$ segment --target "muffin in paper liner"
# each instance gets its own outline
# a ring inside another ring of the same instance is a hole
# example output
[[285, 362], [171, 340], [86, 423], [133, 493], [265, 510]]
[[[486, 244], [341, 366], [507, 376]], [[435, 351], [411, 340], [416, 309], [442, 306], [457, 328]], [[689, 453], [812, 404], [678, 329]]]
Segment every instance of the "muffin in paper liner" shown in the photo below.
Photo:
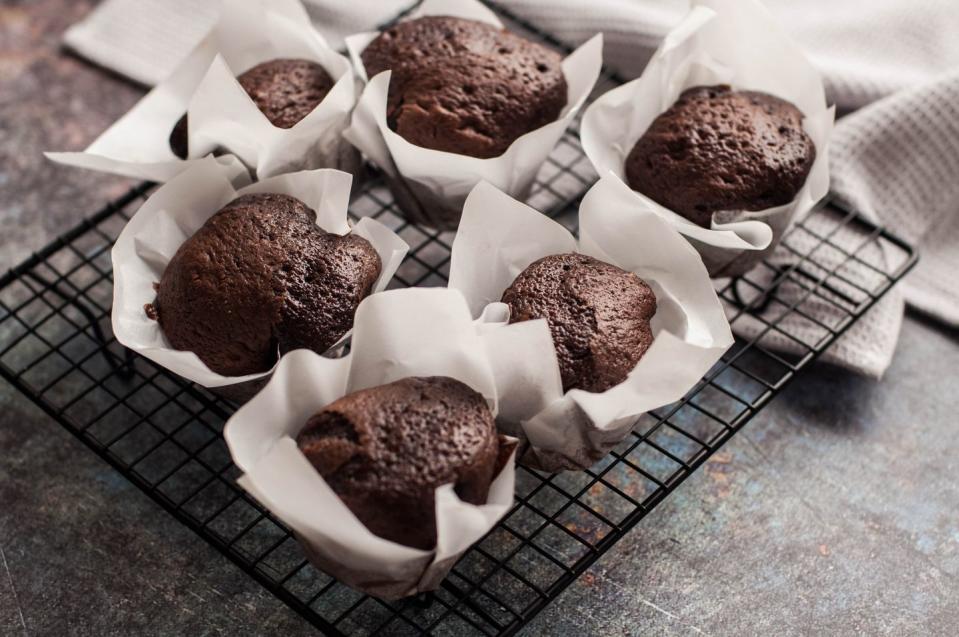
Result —
[[[386, 118], [386, 107], [391, 72], [385, 71], [369, 79], [361, 58], [362, 52], [380, 33], [371, 32], [352, 35], [345, 40], [358, 75], [367, 83], [358, 101], [349, 128], [343, 133], [368, 159], [382, 170], [401, 210], [410, 221], [445, 230], [456, 228], [465, 198], [474, 185], [485, 179], [516, 198], [524, 199], [528, 196], [538, 171], [590, 93], [600, 73], [602, 62], [602, 34], [597, 34], [564, 59], [561, 66], [568, 86], [566, 105], [558, 119], [517, 138], [501, 156], [484, 159], [416, 146], [389, 128]], [[453, 16], [485, 22], [500, 27], [504, 26], [492, 12], [476, 0], [425, 0], [406, 20], [429, 15]]]
[[696, 0], [686, 18], [667, 35], [640, 77], [602, 95], [587, 108], [581, 126], [582, 147], [600, 176], [610, 172], [625, 182], [624, 160], [655, 118], [674, 104], [685, 88], [728, 83], [733, 89], [763, 91], [793, 103], [804, 115], [803, 127], [816, 146], [816, 158], [803, 186], [791, 203], [758, 211], [715, 211], [710, 228], [703, 228], [638, 192], [634, 192], [637, 208], [651, 209], [668, 221], [699, 251], [711, 277], [740, 276], [772, 253], [793, 219], [805, 215], [829, 191], [829, 143], [835, 116], [834, 107], [827, 107], [823, 85], [819, 73], [758, 0]]
[[[215, 159], [208, 157], [197, 162], [154, 192], [133, 216], [120, 234], [111, 252], [114, 278], [112, 325], [115, 336], [122, 345], [150, 359], [182, 377], [237, 401], [246, 400], [260, 387], [272, 371], [241, 376], [226, 376], [213, 372], [193, 352], [172, 349], [157, 320], [149, 319], [144, 308], [156, 299], [155, 283], [159, 282], [168, 263], [182, 243], [194, 234], [213, 214], [238, 196], [253, 193], [278, 193], [293, 196], [315, 211], [317, 225], [325, 231], [341, 235], [352, 232], [369, 241], [381, 259], [381, 273], [373, 288], [373, 294], [384, 290], [408, 250], [407, 243], [376, 220], [364, 218], [351, 228], [347, 218], [347, 207], [352, 176], [341, 171], [326, 169], [299, 172], [270, 178], [236, 190], [232, 184], [229, 172]], [[347, 338], [348, 334], [329, 350], [334, 351]]]
[[[60, 163], [164, 183], [210, 152], [223, 150], [236, 156], [260, 178], [303, 169], [334, 168], [356, 173], [360, 165], [359, 153], [341, 136], [357, 97], [358, 86], [348, 59], [331, 49], [313, 27], [300, 0], [223, 0], [218, 22], [169, 77], [158, 85], [82, 152], [47, 152], [47, 157]], [[278, 58], [301, 58], [320, 64], [336, 82], [318, 106], [289, 130], [273, 126], [236, 80], [236, 76], [259, 63]], [[177, 158], [169, 145], [172, 128], [186, 112], [189, 118], [189, 160]]]
[[358, 308], [350, 353], [341, 359], [324, 358], [302, 349], [285, 354], [267, 386], [228, 420], [223, 433], [235, 463], [244, 472], [237, 482], [292, 530], [312, 563], [349, 586], [380, 597], [392, 599], [436, 589], [458, 557], [490, 530], [513, 505], [515, 439], [500, 436], [500, 469], [492, 482], [486, 504], [477, 506], [459, 500], [451, 483], [436, 489], [437, 546], [432, 551], [410, 548], [374, 535], [350, 511], [301, 452], [294, 439], [311, 416], [330, 403], [352, 392], [415, 376], [448, 376], [465, 383], [483, 395], [495, 415], [499, 401], [493, 351], [502, 345], [510, 344], [509, 367], [522, 376], [528, 351], [539, 342], [528, 335], [534, 325], [498, 326], [490, 316], [474, 321], [463, 297], [456, 291], [439, 288], [408, 288], [381, 293], [365, 299]]
[[559, 366], [545, 320], [529, 321], [539, 326], [528, 332], [547, 346], [529, 347], [531, 359], [525, 362], [524, 382], [516, 382], [509, 359], [496, 360], [500, 404], [498, 420], [501, 430], [524, 440], [529, 446], [521, 460], [532, 467], [550, 471], [588, 468], [626, 437], [640, 414], [678, 400], [694, 386], [734, 341], [719, 300], [698, 254], [666, 220], [637, 200], [626, 185], [611, 175], [600, 179], [585, 195], [579, 211], [580, 241], [559, 224], [486, 183], [479, 183], [466, 200], [461, 223], [453, 243], [449, 286], [463, 292], [473, 313], [508, 321], [509, 307], [500, 302], [505, 289], [534, 261], [550, 255], [579, 252], [636, 274], [652, 288], [657, 300], [657, 310], [651, 322], [654, 341], [623, 382], [600, 393], [574, 389], [563, 392]]

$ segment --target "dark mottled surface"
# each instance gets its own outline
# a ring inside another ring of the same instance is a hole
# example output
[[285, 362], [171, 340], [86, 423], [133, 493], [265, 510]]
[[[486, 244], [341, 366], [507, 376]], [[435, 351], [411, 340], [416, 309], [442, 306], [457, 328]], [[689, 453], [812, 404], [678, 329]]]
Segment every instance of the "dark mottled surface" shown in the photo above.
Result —
[[3, 244], [0, 266], [6, 267], [19, 261], [65, 228], [65, 224], [97, 209], [107, 199], [123, 193], [132, 182], [119, 178], [71, 169], [51, 163], [40, 154], [45, 150], [81, 150], [139, 98], [140, 90], [61, 52], [58, 47], [60, 35], [64, 29], [87, 13], [94, 3], [90, 0], [35, 0], [20, 2], [5, 0], [0, 6], [0, 182], [0, 232]]
[[819, 364], [790, 388], [534, 622], [527, 634], [783, 634], [953, 635], [959, 623], [959, 458], [955, 416], [959, 406], [954, 389], [959, 356], [956, 335], [908, 318], [904, 325], [899, 351], [883, 383], [872, 382]]
[[[747, 634], [954, 634], [959, 621], [959, 444], [956, 433], [955, 371], [959, 365], [957, 335], [908, 318], [896, 358], [883, 383], [870, 382], [821, 365], [813, 368], [534, 621], [524, 635]], [[310, 634], [306, 624], [176, 522], [27, 401], [0, 382], [0, 635]], [[38, 154], [44, 148], [81, 148], [134, 100], [139, 92], [55, 51], [59, 33], [93, 4], [88, 0], [35, 0], [0, 4], [0, 267], [8, 267], [126, 186], [123, 180], [50, 166]]]

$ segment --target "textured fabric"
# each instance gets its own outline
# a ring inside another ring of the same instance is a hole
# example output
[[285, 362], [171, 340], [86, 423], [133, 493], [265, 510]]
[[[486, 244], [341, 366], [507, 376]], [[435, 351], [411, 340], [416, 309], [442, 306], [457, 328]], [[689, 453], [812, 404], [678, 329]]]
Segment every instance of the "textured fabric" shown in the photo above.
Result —
[[[168, 76], [210, 29], [216, 20], [219, 2], [215, 0], [104, 0], [91, 14], [65, 32], [64, 43], [76, 52], [104, 67], [147, 85], [155, 85]], [[330, 0], [304, 0], [304, 4], [317, 29], [334, 49], [342, 47], [344, 36], [369, 29], [388, 20], [411, 4], [411, 0], [385, 0], [350, 2]]]
[[[765, 4], [804, 48], [823, 75], [828, 98], [844, 111], [852, 110], [897, 91], [932, 80], [959, 66], [959, 8], [954, 0], [765, 0]], [[604, 34], [606, 62], [630, 78], [639, 74], [666, 32], [681, 20], [689, 5], [687, 0], [498, 0], [501, 4], [527, 21], [547, 29], [562, 40], [577, 44], [601, 30]]]
[[[766, 4], [805, 48], [811, 59], [822, 70], [829, 99], [846, 112], [892, 93], [930, 81], [959, 66], [959, 13], [954, 0], [766, 0]], [[105, 0], [89, 17], [66, 32], [65, 42], [82, 54], [107, 67], [149, 84], [158, 82], [169, 73], [213, 22], [217, 3], [210, 0]], [[498, 0], [505, 8], [572, 44], [580, 44], [599, 31], [604, 32], [606, 62], [627, 77], [638, 76], [665, 33], [681, 19], [689, 4], [684, 0]], [[333, 0], [303, 0], [320, 33], [335, 47], [340, 46], [344, 35], [373, 28], [410, 5], [412, 0], [372, 0], [346, 3]]]
[[64, 34], [64, 44], [96, 63], [143, 84], [155, 85], [165, 78], [210, 29], [217, 16], [217, 3], [194, 0], [104, 0], [86, 19], [70, 27]]
[[[822, 72], [828, 98], [848, 114], [837, 125], [831, 146], [832, 189], [839, 202], [857, 208], [920, 247], [923, 255], [915, 271], [826, 352], [825, 359], [867, 375], [880, 376], [891, 360], [902, 318], [903, 300], [945, 323], [959, 326], [959, 290], [950, 277], [959, 265], [959, 97], [959, 13], [953, 0], [767, 0], [767, 4], [802, 45]], [[95, 61], [144, 82], [159, 82], [180, 59], [198, 38], [211, 19], [208, 0], [107, 0], [88, 19], [67, 32], [67, 44]], [[573, 45], [581, 43], [598, 31], [604, 32], [606, 62], [627, 77], [639, 75], [663, 35], [680, 20], [689, 3], [681, 0], [499, 0], [508, 10]], [[801, 334], [801, 341], [813, 345], [824, 333], [823, 325], [834, 327], [842, 313], [835, 305], [857, 299], [857, 284], [866, 287], [878, 281], [869, 268], [854, 261], [845, 263], [839, 272], [851, 285], [835, 278], [827, 281], [840, 296], [813, 296], [798, 307], [808, 318], [793, 314], [780, 332], [768, 331], [763, 342], [784, 351], [802, 349], [788, 334]], [[345, 34], [372, 28], [409, 5], [406, 0], [345, 3], [326, 0], [304, 0], [319, 30], [337, 47]], [[841, 254], [815, 236], [799, 230], [774, 254], [773, 263], [786, 264], [813, 248], [819, 261], [839, 259]], [[863, 242], [863, 234], [846, 227], [828, 239], [845, 250], [858, 248], [857, 257], [884, 270], [897, 258]], [[742, 336], [753, 336], [763, 327], [740, 319], [736, 328]], [[768, 268], [759, 268], [748, 276], [756, 282], [775, 276]], [[129, 38], [130, 29], [139, 31], [149, 27], [154, 38]], [[802, 288], [779, 290], [783, 299], [798, 299]], [[830, 232], [828, 215], [821, 218], [824, 233]], [[805, 263], [803, 271], [815, 277], [816, 269]], [[766, 318], [775, 317], [776, 307], [768, 308]], [[151, 54], [146, 43], [157, 43]]]
[[922, 246], [921, 260], [901, 288], [908, 303], [951, 326], [959, 326], [959, 286], [953, 277], [959, 270], [959, 70], [932, 82], [900, 92], [862, 109], [843, 120], [832, 143], [832, 187], [840, 200], [881, 221], [909, 242]]
[[[894, 352], [905, 301], [926, 314], [954, 327], [959, 326], [959, 287], [953, 278], [959, 267], [959, 72], [954, 72], [927, 83], [895, 93], [845, 117], [838, 124], [831, 144], [832, 192], [841, 206], [860, 211], [891, 229], [908, 242], [921, 247], [921, 258], [914, 271], [826, 353], [824, 359], [873, 377], [882, 376]], [[828, 239], [849, 253], [863, 246], [856, 256], [883, 271], [899, 266], [903, 255], [897, 250], [882, 251], [874, 244], [863, 244], [865, 234], [848, 227]], [[795, 252], [804, 253], [816, 248], [817, 261], [833, 264], [843, 255], [827, 246], [817, 247], [818, 238], [799, 229], [771, 260], [782, 265], [796, 260]], [[882, 278], [865, 265], [850, 261], [838, 273], [869, 290], [882, 283]], [[813, 298], [798, 308], [829, 326], [839, 317], [839, 311], [824, 299]], [[824, 332], [822, 328], [798, 315], [784, 320], [783, 332], [800, 333], [811, 343]], [[798, 347], [782, 334], [774, 333], [766, 337], [770, 346], [794, 352]], [[830, 279], [826, 282], [840, 287], [847, 297], [862, 300], [855, 288]], [[800, 298], [801, 289], [781, 289], [780, 294], [788, 303]], [[736, 330], [746, 337], [756, 335], [763, 326], [754, 324]], [[749, 277], [771, 279], [771, 271], [750, 273]], [[823, 237], [830, 229], [824, 226], [817, 234]], [[776, 308], [771, 308], [764, 317], [773, 318]], [[804, 269], [816, 274], [807, 264]]]

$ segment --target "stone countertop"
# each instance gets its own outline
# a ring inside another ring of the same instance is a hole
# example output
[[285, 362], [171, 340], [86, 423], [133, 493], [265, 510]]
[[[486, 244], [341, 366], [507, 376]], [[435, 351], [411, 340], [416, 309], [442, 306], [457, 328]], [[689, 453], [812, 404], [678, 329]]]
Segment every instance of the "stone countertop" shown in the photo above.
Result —
[[[818, 364], [800, 378], [532, 623], [524, 634], [715, 634], [776, 633], [954, 634], [959, 620], [959, 442], [956, 430], [955, 370], [959, 368], [957, 333], [908, 316], [894, 363], [881, 384]], [[310, 626], [157, 506], [8, 385], [0, 382], [0, 635], [254, 634], [310, 634]], [[0, 269], [9, 267], [131, 185], [127, 180], [55, 166], [39, 155], [45, 149], [80, 149], [135, 102], [142, 90], [59, 51], [61, 31], [89, 10], [96, 0], [34, 0], [0, 4]]]

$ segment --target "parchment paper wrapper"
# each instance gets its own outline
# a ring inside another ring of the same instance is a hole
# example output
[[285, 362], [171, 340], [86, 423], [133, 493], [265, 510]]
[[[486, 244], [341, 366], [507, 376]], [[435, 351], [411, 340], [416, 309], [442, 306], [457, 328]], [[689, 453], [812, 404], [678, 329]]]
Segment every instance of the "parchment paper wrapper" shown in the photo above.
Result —
[[[602, 62], [602, 36], [598, 33], [563, 60], [562, 66], [568, 87], [567, 103], [557, 120], [521, 136], [499, 157], [484, 159], [429, 149], [412, 144], [390, 129], [385, 118], [390, 72], [386, 70], [369, 80], [357, 104], [351, 123], [343, 135], [385, 172], [396, 201], [409, 220], [441, 229], [455, 229], [465, 198], [474, 185], [485, 179], [516, 198], [525, 199], [528, 195], [537, 172], [589, 94], [598, 77]], [[455, 16], [485, 22], [502, 27], [501, 23], [491, 11], [475, 0], [425, 0], [408, 19], [431, 15]], [[364, 81], [368, 79], [360, 54], [380, 33], [372, 32], [347, 37], [346, 44], [357, 72]]]
[[[323, 167], [355, 172], [359, 166], [359, 154], [341, 136], [356, 100], [357, 85], [348, 59], [329, 48], [312, 26], [300, 0], [224, 0], [217, 24], [178, 68], [82, 152], [46, 153], [55, 162], [160, 182], [168, 180], [214, 149], [222, 148], [239, 157], [260, 179], [285, 172]], [[268, 121], [234, 77], [258, 63], [278, 58], [302, 58], [318, 63], [337, 81], [322, 102], [309, 114], [290, 129], [277, 128]], [[176, 122], [188, 111], [190, 160], [184, 162], [173, 154], [168, 139]]]
[[114, 296], [112, 319], [113, 330], [120, 343], [187, 379], [239, 401], [249, 398], [271, 372], [238, 376], [226, 376], [213, 372], [192, 352], [172, 349], [158, 322], [147, 317], [144, 306], [155, 301], [154, 283], [159, 282], [168, 263], [182, 243], [190, 237], [218, 210], [237, 197], [249, 193], [282, 193], [298, 198], [317, 213], [317, 225], [324, 230], [341, 235], [351, 231], [369, 241], [382, 259], [382, 271], [374, 286], [373, 293], [383, 290], [399, 266], [408, 249], [407, 243], [374, 219], [364, 218], [351, 229], [347, 219], [347, 210], [351, 181], [350, 174], [330, 169], [303, 171], [270, 178], [236, 190], [221, 165], [211, 158], [202, 159], [160, 188], [144, 203], [122, 231], [113, 248]]
[[794, 103], [805, 115], [803, 126], [815, 144], [817, 157], [802, 189], [790, 204], [758, 211], [724, 211], [714, 213], [710, 229], [702, 228], [637, 191], [634, 198], [670, 222], [700, 252], [711, 276], [734, 276], [745, 272], [771, 253], [794, 217], [805, 214], [827, 193], [829, 185], [828, 148], [834, 120], [834, 107], [827, 108], [822, 81], [817, 71], [761, 4], [755, 0], [697, 0], [683, 22], [667, 35], [640, 78], [609, 91], [591, 104], [584, 114], [580, 136], [586, 153], [600, 176], [610, 172], [625, 181], [624, 162], [630, 151], [656, 117], [675, 103], [682, 91], [693, 86], [728, 84], [736, 89], [763, 91]]
[[[364, 300], [357, 311], [351, 353], [340, 359], [323, 358], [303, 349], [285, 354], [266, 388], [232, 416], [223, 432], [236, 465], [245, 473], [237, 482], [292, 529], [305, 548], [308, 558], [324, 571], [358, 590], [392, 599], [436, 589], [457, 558], [494, 526], [513, 504], [515, 439], [501, 441], [503, 467], [491, 486], [486, 505], [478, 506], [460, 501], [451, 484], [436, 489], [437, 546], [433, 552], [412, 548], [375, 536], [348, 509], [299, 450], [294, 439], [309, 417], [331, 402], [351, 392], [413, 376], [447, 376], [458, 379], [484, 395], [495, 414], [496, 384], [488, 357], [487, 330], [481, 322], [473, 322], [463, 297], [457, 292], [441, 288], [423, 289], [410, 288], [377, 294]], [[521, 333], [510, 327], [493, 329], [507, 340]]]
[[[467, 198], [460, 227], [453, 243], [449, 286], [463, 292], [474, 315], [509, 317], [509, 307], [499, 302], [505, 289], [531, 262], [549, 255], [580, 252], [637, 274], [649, 284], [657, 297], [657, 311], [651, 322], [654, 341], [624, 382], [602, 393], [592, 393], [577, 389], [563, 393], [558, 363], [545, 321], [536, 321], [547, 333], [545, 339], [536, 333], [538, 341], [549, 345], [528, 348], [527, 375], [520, 383], [512, 375], [501, 378], [499, 420], [502, 431], [528, 440], [529, 448], [522, 462], [549, 471], [587, 468], [627, 436], [639, 415], [675, 401], [693, 387], [734, 341], [728, 323], [699, 255], [660, 215], [638, 202], [631, 191], [619, 180], [609, 175], [599, 181], [584, 195], [579, 214], [580, 242], [557, 223], [483, 182]], [[513, 365], [511, 360], [497, 370]]]

